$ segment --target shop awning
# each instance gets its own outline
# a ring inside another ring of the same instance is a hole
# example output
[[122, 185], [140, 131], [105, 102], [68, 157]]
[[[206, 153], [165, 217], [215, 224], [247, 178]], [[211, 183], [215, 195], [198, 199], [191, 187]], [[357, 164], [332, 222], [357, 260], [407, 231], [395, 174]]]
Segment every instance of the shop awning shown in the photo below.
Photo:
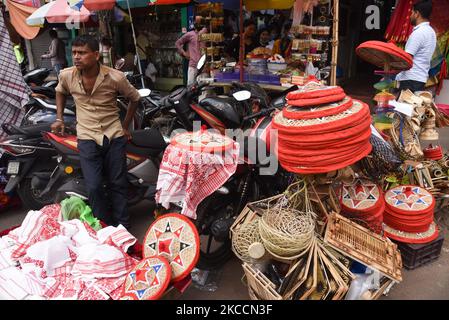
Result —
[[32, 27], [26, 24], [26, 20], [31, 14], [37, 10], [36, 8], [14, 2], [10, 0], [6, 0], [7, 5], [10, 13], [10, 17], [11, 23], [14, 27], [17, 32], [24, 38], [29, 40], [35, 38], [39, 32], [40, 28], [38, 27]]
[[243, 0], [246, 9], [250, 11], [264, 10], [271, 9], [289, 9], [293, 7], [295, 0]]

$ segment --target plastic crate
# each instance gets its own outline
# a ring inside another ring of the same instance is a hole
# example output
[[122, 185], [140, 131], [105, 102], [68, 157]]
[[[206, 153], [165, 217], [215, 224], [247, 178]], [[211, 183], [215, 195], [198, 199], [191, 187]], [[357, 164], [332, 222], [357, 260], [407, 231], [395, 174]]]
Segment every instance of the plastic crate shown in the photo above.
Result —
[[401, 253], [403, 266], [407, 269], [412, 270], [431, 262], [436, 260], [440, 255], [444, 241], [444, 237], [441, 232], [436, 240], [426, 244], [408, 244], [400, 242], [394, 241], [396, 242]]

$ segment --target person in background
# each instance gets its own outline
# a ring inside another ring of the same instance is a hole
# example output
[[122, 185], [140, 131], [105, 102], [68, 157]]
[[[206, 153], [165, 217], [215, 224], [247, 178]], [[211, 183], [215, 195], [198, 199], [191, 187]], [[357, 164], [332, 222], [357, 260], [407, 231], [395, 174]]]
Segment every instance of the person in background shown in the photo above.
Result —
[[[189, 61], [188, 74], [187, 85], [193, 84], [195, 81], [198, 72], [197, 67], [198, 62], [201, 56], [201, 46], [203, 46], [200, 40], [201, 34], [206, 33], [207, 29], [202, 27], [200, 24], [196, 23], [194, 25], [194, 30], [189, 31], [177, 40], [175, 44], [179, 54], [185, 58]], [[184, 45], [187, 45], [187, 50], [184, 50]]]
[[60, 39], [59, 39], [56, 31], [52, 29], [48, 32], [52, 40], [49, 49], [49, 53], [45, 54], [40, 57], [43, 59], [51, 59], [51, 63], [58, 77], [61, 70], [67, 66], [65, 46], [64, 42]]
[[[256, 30], [256, 23], [252, 20], [245, 20], [244, 23], [244, 33], [243, 31], [244, 40], [245, 54], [244, 59], [247, 54], [257, 48], [259, 44], [255, 38]], [[235, 60], [235, 61], [239, 61], [240, 51], [240, 36], [235, 37], [225, 49], [225, 53], [228, 59], [231, 58]]]
[[262, 28], [264, 29], [259, 30], [258, 36], [257, 38], [259, 42], [259, 47], [264, 47], [268, 48], [271, 40], [271, 36], [269, 30], [266, 28]]
[[436, 33], [430, 25], [429, 21], [432, 11], [432, 0], [423, 0], [414, 4], [412, 12], [410, 17], [411, 23], [414, 27], [405, 47], [405, 51], [413, 57], [413, 65], [411, 69], [402, 72], [397, 75], [396, 79], [399, 83], [399, 90], [411, 90], [412, 92], [424, 90], [426, 82], [428, 80], [431, 61], [433, 55], [436, 47]]
[[22, 45], [19, 41], [19, 43], [13, 43], [13, 47], [16, 58], [21, 70], [22, 74], [25, 74], [26, 72], [26, 58], [25, 53], [23, 49]]
[[113, 58], [114, 54], [113, 56], [112, 50], [113, 52], [112, 44], [111, 40], [105, 37], [103, 37], [100, 43], [100, 52], [101, 60], [102, 64], [111, 67], [113, 66], [115, 62]]
[[145, 72], [147, 64], [147, 57], [148, 47], [150, 46], [150, 42], [147, 35], [145, 34], [143, 30], [138, 29], [136, 32], [137, 32], [136, 43], [137, 41], [137, 53], [139, 57], [142, 69], [142, 72]]
[[292, 41], [290, 37], [290, 31], [292, 24], [288, 21], [284, 26], [283, 28], [282, 37], [274, 42], [273, 49], [273, 55], [275, 54], [279, 54], [283, 57], [288, 59], [291, 55], [291, 53]]
[[125, 61], [123, 66], [120, 71], [127, 72], [131, 72], [135, 73], [138, 70], [137, 63], [138, 62], [136, 52], [134, 45], [135, 44], [129, 44], [127, 48], [127, 52], [124, 57], [123, 57]]
[[[92, 208], [94, 216], [108, 225], [115, 226], [122, 225], [129, 230], [130, 225], [129, 216], [127, 210], [127, 181], [126, 146], [131, 137], [129, 129], [140, 100], [139, 92], [128, 81], [123, 72], [100, 64], [99, 42], [93, 37], [86, 34], [75, 39], [72, 44], [72, 53], [74, 66], [61, 71], [58, 85], [56, 90], [57, 119], [51, 126], [51, 130], [56, 134], [64, 134], [64, 110], [67, 96], [72, 95], [76, 106], [77, 134], [81, 166], [82, 171], [88, 193], [89, 203]], [[129, 102], [125, 118], [122, 123], [119, 114], [119, 109], [116, 102], [118, 94], [124, 96]], [[108, 185], [107, 196], [103, 187], [104, 176]]]
[[145, 76], [146, 84], [148, 88], [153, 89], [155, 85], [157, 73], [158, 72], [155, 66], [152, 62], [151, 59], [148, 59], [147, 63], [148, 61], [147, 67], [145, 70]]

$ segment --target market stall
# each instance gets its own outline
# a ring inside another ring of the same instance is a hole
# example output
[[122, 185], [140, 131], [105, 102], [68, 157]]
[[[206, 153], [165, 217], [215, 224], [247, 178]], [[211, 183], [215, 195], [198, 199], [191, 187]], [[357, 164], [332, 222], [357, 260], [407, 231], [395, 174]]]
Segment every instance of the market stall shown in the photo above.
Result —
[[[228, 64], [223, 60], [219, 63], [211, 64], [212, 76], [219, 85], [238, 80], [255, 82], [262, 85], [269, 85], [268, 90], [275, 86], [283, 86], [302, 85], [310, 74], [328, 84], [336, 84], [336, 64], [338, 44], [338, 19], [333, 17], [338, 17], [338, 1], [315, 1], [279, 1], [243, 2], [247, 10], [258, 10], [272, 8], [280, 9], [292, 8], [295, 3], [293, 10], [293, 23], [290, 33], [293, 38], [290, 52], [287, 57], [283, 54], [274, 54], [272, 49], [263, 47], [257, 48], [244, 57], [241, 57], [237, 64]], [[241, 33], [240, 38], [244, 39]], [[241, 31], [243, 26], [241, 21]], [[243, 42], [240, 49], [242, 50]]]

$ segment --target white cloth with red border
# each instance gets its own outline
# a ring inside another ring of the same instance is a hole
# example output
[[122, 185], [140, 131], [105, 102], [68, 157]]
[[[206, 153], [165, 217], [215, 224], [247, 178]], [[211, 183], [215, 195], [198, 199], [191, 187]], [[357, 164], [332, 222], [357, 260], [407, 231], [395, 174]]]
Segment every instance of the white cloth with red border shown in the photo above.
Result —
[[0, 299], [91, 299], [100, 300], [120, 298], [123, 283], [127, 274], [135, 265], [138, 261], [126, 254], [129, 247], [136, 243], [137, 239], [128, 232], [123, 226], [113, 227], [109, 226], [96, 232], [91, 227], [79, 220], [61, 221], [61, 216], [57, 212], [56, 207], [51, 210], [30, 211], [25, 218], [22, 225], [0, 239]]
[[181, 214], [193, 219], [197, 219], [196, 210], [198, 206], [204, 199], [217, 190], [235, 173], [238, 164], [239, 156], [239, 144], [234, 141], [232, 147], [220, 154], [187, 150], [171, 144], [165, 150], [160, 167], [157, 185], [156, 202], [168, 209], [171, 203], [179, 204], [182, 208]]

